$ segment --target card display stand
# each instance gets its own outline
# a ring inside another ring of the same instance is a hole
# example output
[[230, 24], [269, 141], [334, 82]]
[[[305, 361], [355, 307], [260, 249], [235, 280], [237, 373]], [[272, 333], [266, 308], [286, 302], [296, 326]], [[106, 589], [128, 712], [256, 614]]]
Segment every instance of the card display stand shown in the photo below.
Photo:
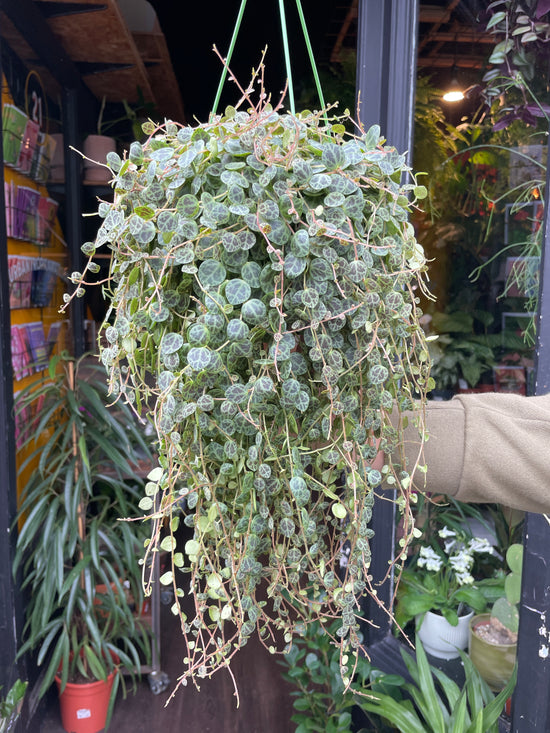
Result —
[[[7, 265], [11, 322], [10, 337], [14, 396], [31, 383], [38, 372], [46, 369], [52, 353], [68, 347], [68, 320], [58, 312], [65, 289], [64, 274], [68, 264], [67, 252], [57, 217], [58, 206], [44, 185], [48, 175], [50, 158], [56, 143], [41, 129], [39, 124], [14, 104], [5, 79], [2, 78], [2, 139], [4, 147], [4, 199], [7, 242]], [[22, 414], [16, 427], [16, 439], [22, 428], [21, 421], [32, 420], [34, 416]], [[18, 452], [17, 461], [21, 462], [24, 458]], [[25, 480], [25, 476], [20, 476], [20, 484]]]
[[45, 184], [48, 178], [51, 163], [57, 143], [56, 138], [41, 130], [38, 122], [28, 117], [26, 113], [10, 102], [4, 102], [2, 109], [2, 136], [4, 155], [4, 164], [22, 173], [38, 184]]

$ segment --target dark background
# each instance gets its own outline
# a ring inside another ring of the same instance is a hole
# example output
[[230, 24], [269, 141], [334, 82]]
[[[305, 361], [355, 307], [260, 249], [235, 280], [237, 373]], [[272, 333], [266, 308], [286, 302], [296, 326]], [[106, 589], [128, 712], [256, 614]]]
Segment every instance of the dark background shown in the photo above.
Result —
[[[175, 2], [171, 0], [149, 0], [156, 12], [170, 51], [174, 68], [181, 90], [187, 121], [192, 124], [194, 119], [205, 122], [212, 107], [223, 68], [212, 48], [215, 44], [222, 56], [226, 56], [241, 4], [239, 0], [216, 0], [212, 2]], [[252, 68], [258, 66], [263, 49], [267, 46], [266, 65], [266, 91], [271, 95], [273, 104], [277, 103], [284, 86], [286, 78], [278, 0], [248, 0], [231, 62], [231, 69], [243, 87], [250, 82]], [[313, 86], [313, 78], [295, 2], [286, 1], [285, 6], [295, 97], [299, 98], [302, 88]], [[328, 32], [331, 13], [335, 5], [334, 0], [302, 0], [302, 6], [317, 65], [326, 65], [329, 48]], [[226, 105], [236, 103], [241, 96], [233, 82], [227, 80], [218, 110], [223, 110]]]

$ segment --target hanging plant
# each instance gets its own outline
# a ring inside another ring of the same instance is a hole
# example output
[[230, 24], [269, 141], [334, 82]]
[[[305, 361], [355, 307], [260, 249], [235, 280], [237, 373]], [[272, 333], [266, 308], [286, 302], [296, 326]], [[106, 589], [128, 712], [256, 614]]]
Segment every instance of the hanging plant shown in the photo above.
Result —
[[[197, 127], [146, 123], [147, 143], [133, 142], [126, 161], [112, 155], [114, 202], [98, 205], [102, 222], [95, 241], [83, 245], [93, 272], [95, 251], [106, 243], [113, 252], [107, 289], [111, 308], [103, 330], [101, 359], [109, 373], [110, 393], [149, 414], [158, 434], [159, 467], [151, 473], [141, 505], [153, 525], [146, 552], [169, 551], [171, 563], [160, 581], [175, 590], [174, 613], [180, 616], [188, 651], [180, 685], [228, 666], [233, 655], [256, 632], [271, 651], [286, 649], [303, 621], [341, 619], [335, 640], [341, 645], [344, 681], [352, 674], [347, 655], [360, 645], [361, 597], [374, 592], [369, 581], [371, 514], [375, 494], [389, 488], [404, 516], [405, 544], [412, 531], [409, 508], [414, 467], [403, 460], [401, 411], [419, 412], [430, 382], [428, 353], [419, 321], [417, 288], [423, 287], [424, 257], [408, 218], [411, 196], [423, 196], [424, 187], [400, 183], [408, 170], [404, 156], [385, 144], [377, 127], [350, 137], [339, 120], [327, 121], [324, 113], [285, 113], [262, 101], [255, 106], [244, 92], [249, 111], [232, 108]], [[180, 546], [179, 521], [190, 527], [193, 536]], [[86, 274], [72, 274], [81, 295]], [[384, 466], [372, 466], [380, 451], [386, 456]]]

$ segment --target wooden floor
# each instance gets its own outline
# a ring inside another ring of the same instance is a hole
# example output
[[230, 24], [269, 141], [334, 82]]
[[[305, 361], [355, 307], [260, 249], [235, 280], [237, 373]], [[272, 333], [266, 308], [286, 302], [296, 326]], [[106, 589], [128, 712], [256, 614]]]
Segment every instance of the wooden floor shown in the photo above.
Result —
[[[181, 733], [192, 730], [202, 733], [293, 733], [296, 726], [289, 721], [292, 714], [292, 700], [289, 694], [291, 688], [281, 677], [281, 668], [274, 657], [268, 653], [258, 641], [252, 640], [233, 658], [232, 669], [239, 688], [240, 706], [236, 708], [232, 682], [228, 673], [220, 672], [211, 679], [202, 682], [200, 693], [191, 685], [180, 689], [167, 707], [165, 703], [182, 671], [183, 647], [177, 621], [167, 606], [161, 606], [162, 631], [161, 640], [161, 668], [170, 678], [171, 684], [166, 692], [156, 695], [152, 694], [147, 679], [141, 682], [136, 695], [118, 699], [110, 728], [113, 733]], [[53, 694], [43, 718], [32, 733], [63, 733], [57, 699]]]

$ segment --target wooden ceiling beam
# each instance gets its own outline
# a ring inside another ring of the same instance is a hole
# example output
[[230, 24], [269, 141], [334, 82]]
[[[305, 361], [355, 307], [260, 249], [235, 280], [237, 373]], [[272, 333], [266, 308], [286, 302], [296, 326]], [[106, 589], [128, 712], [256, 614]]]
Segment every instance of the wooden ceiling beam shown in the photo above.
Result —
[[440, 42], [469, 44], [473, 43], [490, 44], [494, 44], [495, 42], [494, 36], [490, 36], [485, 34], [481, 34], [474, 29], [468, 28], [462, 25], [456, 33], [448, 31], [439, 31], [431, 36], [431, 40]]
[[358, 0], [352, 0], [351, 5], [348, 10], [344, 20], [332, 49], [330, 59], [331, 63], [336, 63], [340, 61], [340, 52], [350, 29], [352, 23], [357, 20], [358, 14]]
[[448, 54], [446, 55], [439, 54], [432, 56], [423, 56], [418, 58], [417, 63], [417, 67], [428, 68], [451, 68], [454, 66], [458, 68], [466, 68], [470, 69], [481, 68], [485, 65], [487, 60], [485, 56], [459, 55]]
[[461, 0], [450, 0], [441, 14], [440, 19], [434, 22], [432, 27], [421, 39], [418, 46], [419, 56], [421, 53], [423, 48], [432, 40], [434, 35], [439, 31], [442, 25], [449, 22], [452, 16], [453, 11]]
[[30, 0], [0, 0], [0, 10], [4, 12], [15, 27], [60, 86], [73, 89], [81, 86], [82, 82], [79, 72], [68, 53], [62, 47], [34, 2]]

